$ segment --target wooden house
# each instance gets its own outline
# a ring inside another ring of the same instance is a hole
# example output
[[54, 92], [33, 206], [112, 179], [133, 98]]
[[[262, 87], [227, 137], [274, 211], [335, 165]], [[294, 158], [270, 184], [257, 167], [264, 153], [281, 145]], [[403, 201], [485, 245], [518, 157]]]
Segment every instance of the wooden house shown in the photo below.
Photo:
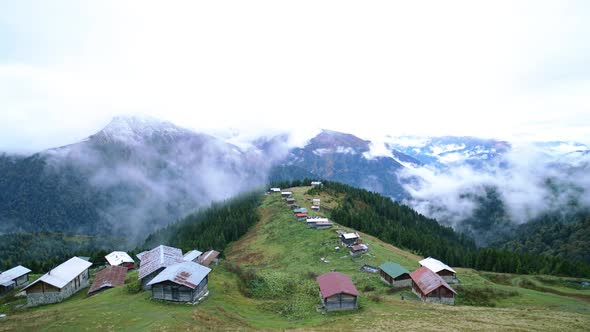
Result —
[[320, 211], [320, 209], [321, 211], [320, 206], [313, 205], [312, 204], [311, 209], [315, 211]]
[[410, 276], [410, 272], [399, 264], [391, 262], [387, 262], [379, 266], [379, 271], [381, 279], [389, 285], [393, 286], [395, 288], [403, 288], [412, 286], [412, 280]]
[[290, 197], [286, 199], [286, 202], [288, 205], [293, 204], [295, 203], [295, 199], [291, 197]]
[[179, 263], [184, 261], [181, 249], [161, 245], [153, 249], [144, 253], [141, 257], [139, 272], [138, 278], [141, 280], [143, 289], [149, 289], [148, 283], [157, 275], [167, 267], [174, 264]]
[[355, 233], [344, 233], [340, 234], [340, 240], [343, 246], [350, 246], [358, 244], [360, 240], [360, 235], [359, 237], [358, 233], [354, 232]]
[[426, 267], [443, 278], [447, 283], [457, 283], [458, 281], [456, 277], [456, 271], [447, 265], [438, 260], [433, 258], [429, 257], [419, 261], [419, 265]]
[[203, 253], [200, 251], [196, 250], [192, 250], [184, 254], [183, 259], [186, 261], [191, 261], [197, 263], [199, 259]]
[[296, 208], [298, 209], [294, 209], [293, 212], [296, 213], [308, 213], [308, 210], [305, 208]]
[[29, 282], [29, 274], [31, 270], [20, 265], [0, 273], [0, 294], [4, 294], [14, 288], [21, 287], [25, 285]]
[[298, 221], [303, 221], [307, 220], [308, 214], [306, 213], [296, 213], [295, 215]]
[[319, 218], [315, 217], [317, 218], [309, 218], [306, 220], [308, 228], [325, 229], [329, 228], [333, 226], [333, 223], [326, 218]]
[[313, 198], [312, 201], [312, 205], [317, 206], [319, 207], [320, 205], [320, 198]]
[[323, 184], [319, 181], [312, 181], [311, 184], [311, 186], [320, 186]]
[[323, 307], [327, 311], [354, 310], [358, 308], [358, 292], [351, 280], [347, 275], [337, 272], [328, 272], [330, 273], [323, 274], [317, 277], [317, 281], [319, 285], [319, 292]]
[[207, 292], [208, 278], [211, 269], [207, 267], [191, 261], [185, 261], [180, 263], [174, 264], [166, 268], [147, 284], [151, 287], [153, 299], [177, 302], [187, 302], [194, 303]]
[[448, 285], [445, 280], [435, 273], [423, 266], [410, 274], [412, 281], [412, 290], [422, 301], [427, 302], [446, 304], [450, 305], [454, 305], [454, 296], [457, 294], [455, 290]]
[[88, 292], [88, 295], [93, 295], [110, 288], [118, 287], [124, 285], [126, 276], [128, 269], [126, 266], [121, 265], [119, 266], [109, 266], [101, 270], [97, 273], [93, 282]]
[[218, 256], [221, 254], [217, 251], [213, 250], [209, 250], [202, 254], [198, 261], [198, 263], [205, 266], [216, 265], [218, 264]]
[[26, 287], [24, 289], [27, 295], [27, 305], [30, 306], [60, 302], [76, 293], [82, 289], [88, 287], [89, 283], [89, 274], [88, 269], [93, 264], [77, 257], [72, 258], [56, 267]]
[[273, 187], [271, 188], [270, 188], [269, 192], [272, 193], [281, 193], [281, 188]]
[[281, 195], [283, 198], [287, 198], [292, 196], [292, 192], [288, 191], [283, 191], [282, 190]]
[[110, 265], [113, 266], [124, 266], [128, 269], [132, 269], [135, 268], [135, 263], [131, 256], [129, 256], [126, 252], [120, 251], [114, 251], [109, 254], [105, 256], [105, 258]]
[[366, 244], [358, 243], [360, 244], [353, 245], [348, 247], [349, 251], [349, 252], [352, 256], [356, 256], [367, 252], [369, 248], [368, 247]]

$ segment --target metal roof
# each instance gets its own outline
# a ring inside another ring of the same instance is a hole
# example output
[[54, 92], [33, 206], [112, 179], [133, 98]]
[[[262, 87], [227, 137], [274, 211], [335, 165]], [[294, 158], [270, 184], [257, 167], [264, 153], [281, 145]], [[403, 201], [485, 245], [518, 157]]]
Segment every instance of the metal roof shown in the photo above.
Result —
[[351, 250], [355, 251], [368, 250], [368, 246], [365, 244], [358, 244], [350, 247]]
[[429, 257], [419, 261], [419, 264], [428, 268], [432, 271], [436, 273], [437, 273], [443, 270], [447, 270], [456, 273], [456, 271], [447, 265], [438, 260], [437, 260], [433, 258]]
[[202, 252], [197, 250], [192, 250], [184, 254], [183, 259], [186, 261], [193, 261], [197, 258], [202, 254]]
[[195, 289], [204, 278], [210, 273], [211, 269], [209, 268], [191, 261], [186, 261], [169, 266], [160, 273], [146, 285], [150, 286], [165, 281], [170, 281], [190, 288]]
[[410, 274], [410, 276], [414, 282], [420, 289], [424, 295], [427, 295], [433, 291], [441, 287], [445, 287], [446, 288], [455, 294], [457, 294], [455, 290], [448, 285], [441, 277], [434, 272], [427, 268], [428, 267], [423, 266]]
[[337, 294], [343, 293], [355, 296], [359, 295], [357, 290], [351, 280], [347, 275], [337, 272], [328, 272], [330, 273], [323, 274], [317, 277], [317, 281], [319, 285], [322, 298], [327, 298]]
[[271, 190], [269, 191], [276, 192], [280, 192], [281, 190], [281, 188], [274, 187], [269, 189]]
[[127, 268], [124, 266], [110, 266], [96, 273], [94, 281], [89, 290], [88, 293], [89, 294], [96, 292], [104, 288], [109, 288], [116, 287], [124, 285], [125, 279], [127, 272]]
[[308, 216], [307, 213], [296, 213], [295, 216], [298, 217], [306, 217]]
[[319, 198], [316, 198], [312, 199], [312, 201], [313, 203], [318, 202], [320, 202], [320, 199]]
[[39, 282], [44, 282], [48, 284], [61, 289], [71, 281], [90, 267], [93, 264], [78, 257], [74, 257], [56, 267], [23, 289], [26, 289]]
[[0, 274], [0, 285], [8, 285], [12, 283], [12, 281], [22, 276], [31, 272], [31, 270], [27, 268], [20, 265], [8, 270], [1, 273]]
[[356, 232], [354, 233], [348, 233], [342, 234], [343, 238], [346, 239], [355, 239], [360, 237]]
[[120, 264], [127, 263], [134, 263], [134, 261], [131, 256], [129, 256], [126, 252], [120, 251], [114, 251], [109, 254], [105, 256], [106, 260], [108, 261], [110, 265], [115, 266], [122, 265]]
[[327, 218], [308, 218], [307, 221], [308, 223], [325, 222], [329, 222], [329, 219]]
[[281, 194], [284, 195], [292, 195], [292, 192], [290, 191], [282, 191]]
[[199, 258], [198, 264], [199, 263], [203, 265], [208, 266], [218, 257], [220, 253], [218, 251], [212, 250], [210, 250], [206, 252]]
[[292, 211], [295, 213], [306, 213], [309, 211], [305, 208], [297, 208]]
[[399, 264], [391, 262], [387, 262], [379, 266], [380, 269], [388, 275], [392, 277], [393, 278], [395, 278], [403, 274], [409, 274], [410, 272]]
[[147, 251], [142, 251], [144, 252], [141, 252], [137, 254], [136, 255], [137, 258], [141, 261], [142, 258], [145, 253], [147, 253]]
[[139, 273], [139, 279], [142, 279], [148, 275], [161, 268], [169, 266], [183, 261], [183, 257], [181, 249], [177, 248], [161, 245], [143, 254], [141, 258]]

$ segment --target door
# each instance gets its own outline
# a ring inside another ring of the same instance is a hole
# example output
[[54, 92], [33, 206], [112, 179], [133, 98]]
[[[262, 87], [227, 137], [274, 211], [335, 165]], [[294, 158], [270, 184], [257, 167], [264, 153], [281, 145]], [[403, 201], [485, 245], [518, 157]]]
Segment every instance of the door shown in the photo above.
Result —
[[173, 287], [172, 290], [172, 300], [178, 301], [179, 299], [179, 289], [177, 287]]

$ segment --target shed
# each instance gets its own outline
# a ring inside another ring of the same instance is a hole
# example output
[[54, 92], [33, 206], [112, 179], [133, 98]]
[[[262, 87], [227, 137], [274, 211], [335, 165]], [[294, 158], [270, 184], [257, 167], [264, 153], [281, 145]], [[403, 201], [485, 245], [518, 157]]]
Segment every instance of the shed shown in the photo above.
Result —
[[282, 190], [281, 195], [283, 198], [287, 198], [291, 196], [292, 194], [292, 192], [288, 191], [283, 191]]
[[308, 210], [305, 208], [296, 208], [298, 209], [294, 209], [293, 212], [296, 213], [308, 213]]
[[359, 243], [360, 237], [358, 234], [359, 233], [353, 232], [355, 233], [344, 233], [340, 235], [340, 239], [342, 243], [343, 246], [350, 246], [355, 245]]
[[323, 274], [317, 277], [317, 281], [320, 289], [319, 293], [323, 306], [326, 311], [353, 310], [357, 309], [358, 305], [358, 292], [351, 280], [347, 275], [337, 272], [328, 272], [330, 273]]
[[422, 301], [427, 302], [440, 303], [445, 304], [454, 305], [454, 297], [457, 293], [454, 289], [450, 287], [444, 279], [426, 267], [423, 266], [410, 274], [412, 281], [412, 290]]
[[192, 250], [184, 254], [183, 259], [186, 261], [198, 262], [199, 257], [202, 255], [202, 252], [198, 250]]
[[135, 263], [131, 256], [125, 252], [121, 251], [114, 251], [109, 254], [105, 256], [105, 258], [111, 266], [124, 266], [128, 268], [128, 269], [132, 269], [135, 267]]
[[27, 284], [29, 280], [29, 274], [31, 270], [25, 267], [19, 265], [15, 267], [1, 273], [0, 274], [0, 295], [16, 287], [21, 287]]
[[93, 282], [88, 292], [89, 295], [93, 295], [110, 288], [118, 287], [124, 285], [127, 271], [128, 270], [126, 266], [108, 266], [97, 273]]
[[189, 302], [193, 303], [207, 291], [208, 279], [208, 275], [212, 269], [191, 261], [186, 261], [169, 266], [166, 268], [148, 283], [152, 290], [152, 298], [154, 299], [178, 302]]
[[419, 265], [426, 267], [443, 278], [446, 282], [451, 283], [457, 283], [458, 281], [456, 277], [456, 271], [447, 265], [440, 261], [431, 257], [429, 257], [419, 261]]
[[308, 216], [307, 213], [296, 213], [295, 215], [298, 221], [302, 221], [306, 220]]
[[140, 265], [138, 278], [142, 280], [142, 287], [145, 289], [149, 289], [148, 283], [158, 274], [164, 269], [169, 266], [184, 261], [181, 249], [160, 245], [142, 255]]
[[365, 244], [360, 243], [360, 244], [353, 245], [348, 247], [349, 248], [349, 252], [352, 256], [356, 256], [367, 252], [369, 248], [367, 248], [369, 247]]
[[203, 255], [202, 254], [198, 262], [200, 264], [206, 266], [210, 266], [211, 264], [216, 265], [217, 265], [218, 261], [218, 256], [221, 254], [217, 251], [213, 250], [208, 250], [210, 251], [206, 251]]
[[333, 223], [326, 218], [308, 218], [306, 221], [309, 228], [325, 229], [333, 226]]
[[316, 211], [320, 211], [321, 209], [319, 205], [313, 205], [312, 204], [311, 209]]
[[396, 263], [391, 262], [387, 262], [379, 266], [379, 272], [382, 280], [395, 288], [412, 287], [412, 282], [409, 271], [400, 265]]
[[93, 264], [77, 257], [72, 258], [56, 267], [26, 287], [24, 289], [27, 295], [27, 305], [30, 306], [60, 302], [88, 286], [89, 282], [89, 277], [88, 268]]

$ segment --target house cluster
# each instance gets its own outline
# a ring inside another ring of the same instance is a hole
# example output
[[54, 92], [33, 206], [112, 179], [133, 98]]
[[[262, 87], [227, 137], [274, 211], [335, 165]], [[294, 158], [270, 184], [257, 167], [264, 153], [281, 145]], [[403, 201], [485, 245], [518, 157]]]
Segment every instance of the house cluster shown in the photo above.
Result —
[[[299, 221], [305, 221], [308, 227], [308, 228], [321, 229], [325, 229], [330, 228], [334, 225], [329, 219], [317, 216], [310, 216], [307, 209], [297, 204], [292, 192], [290, 191], [281, 191], [281, 188], [270, 188], [269, 191], [270, 194], [275, 193], [280, 193], [282, 198], [286, 201], [287, 206], [289, 206], [292, 210], [295, 218]], [[312, 198], [312, 204], [311, 209], [316, 211], [320, 211], [320, 198]], [[314, 181], [312, 184], [321, 185], [321, 182]]]
[[[93, 264], [84, 257], [73, 257], [55, 267], [33, 282], [29, 284], [29, 276], [31, 270], [20, 265], [4, 272], [0, 273], [0, 295], [20, 287], [26, 294], [28, 307], [61, 302], [89, 286], [88, 295], [94, 295], [107, 289], [124, 285], [128, 271], [135, 268], [135, 261], [128, 253], [121, 251], [115, 251], [105, 256], [108, 266], [99, 268], [91, 285], [89, 269]], [[207, 289], [208, 275], [211, 270], [208, 266], [217, 264], [220, 253], [214, 250], [210, 250], [204, 253], [197, 250], [189, 251], [183, 255], [180, 249], [161, 245], [151, 250], [136, 255], [140, 259], [139, 270], [139, 277], [143, 288], [152, 291], [152, 298], [178, 302], [194, 302], [206, 294]]]
[[208, 284], [208, 276], [211, 270], [208, 266], [217, 264], [218, 260], [219, 252], [212, 250], [203, 253], [197, 250], [193, 250], [188, 252], [183, 255], [181, 249], [162, 245], [137, 255], [140, 260], [139, 275], [138, 277], [141, 281], [143, 290], [151, 290], [153, 299], [163, 300], [175, 302], [184, 302], [195, 303], [208, 294], [207, 286]]
[[456, 276], [456, 271], [445, 264], [433, 258], [429, 257], [418, 262], [422, 266], [411, 273], [406, 269], [397, 263], [387, 262], [383, 264], [379, 267], [379, 273], [382, 280], [389, 285], [395, 288], [411, 288], [413, 293], [417, 295], [423, 302], [432, 302], [453, 305], [456, 292], [448, 283], [458, 283]]
[[357, 256], [362, 254], [368, 252], [369, 248], [367, 244], [363, 243], [362, 239], [358, 233], [354, 232], [348, 232], [341, 230], [336, 230], [337, 234], [339, 235], [339, 239], [341, 246], [347, 248], [351, 256]]
[[[457, 282], [455, 271], [440, 261], [429, 257], [418, 262], [423, 265], [412, 273], [397, 263], [387, 262], [374, 269], [370, 267], [371, 272], [378, 272], [382, 281], [396, 289], [411, 288], [413, 293], [417, 295], [421, 301], [453, 305], [456, 292], [447, 282]], [[349, 276], [338, 272], [330, 272], [317, 277], [322, 308], [326, 311], [354, 310], [358, 308], [358, 299], [359, 293]]]

